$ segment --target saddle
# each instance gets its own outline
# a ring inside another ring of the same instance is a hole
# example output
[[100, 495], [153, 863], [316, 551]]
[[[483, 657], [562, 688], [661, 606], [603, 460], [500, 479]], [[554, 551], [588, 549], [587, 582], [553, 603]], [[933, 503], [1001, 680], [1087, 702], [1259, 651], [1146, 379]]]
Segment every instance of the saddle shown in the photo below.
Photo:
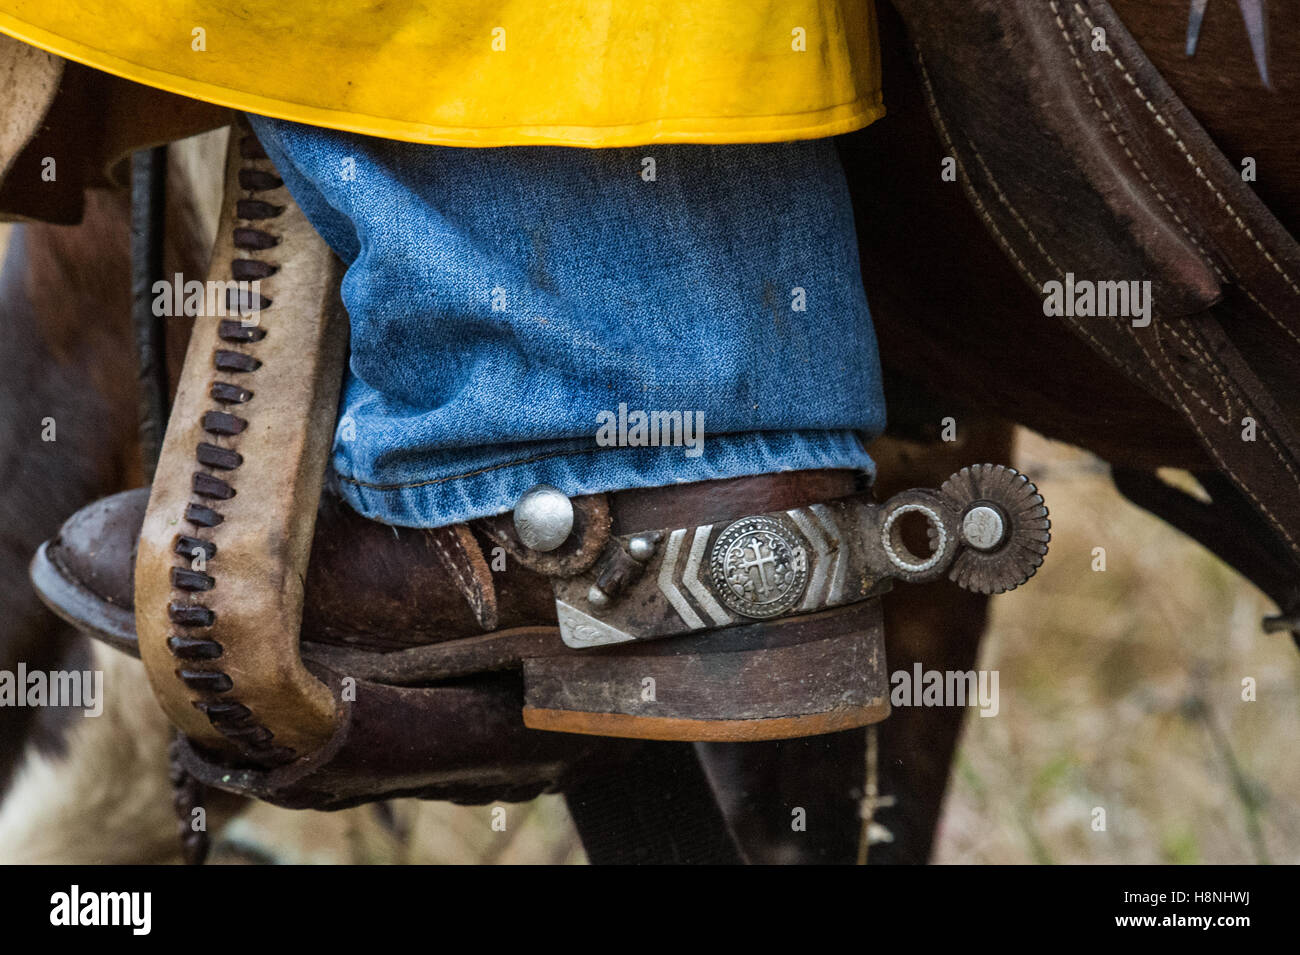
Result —
[[226, 125], [234, 115], [228, 109], [136, 84], [55, 56], [0, 33], [0, 87], [5, 91], [4, 128], [0, 135], [0, 220], [29, 220], [66, 224], [81, 222], [86, 188], [126, 186], [130, 183], [132, 154]]
[[[1300, 245], [1253, 191], [1249, 164], [1231, 162], [1167, 83], [1107, 0], [894, 0], [899, 22], [886, 16], [884, 50], [910, 49], [912, 63], [886, 59], [890, 110], [897, 115], [855, 135], [846, 150], [850, 179], [863, 174], [856, 198], [874, 226], [864, 237], [863, 263], [886, 360], [927, 352], [923, 337], [962, 342], [961, 362], [945, 361], [937, 386], [969, 400], [972, 395], [1045, 432], [1092, 447], [1115, 464], [1114, 479], [1121, 492], [1200, 541], [1264, 590], [1282, 609], [1264, 628], [1300, 630], [1300, 406], [1293, 380], [1300, 360]], [[937, 282], [949, 290], [960, 320], [899, 286], [909, 278], [932, 290], [938, 268], [905, 263], [889, 221], [898, 221], [912, 249], [930, 242], [913, 223], [927, 218], [944, 223], [932, 232], [961, 232], [946, 248], [958, 251]], [[1105, 314], [1071, 290], [1149, 283], [1151, 315]], [[1209, 500], [1174, 489], [1155, 475], [1156, 465], [1192, 467]], [[1026, 376], [1010, 383], [992, 350], [1019, 343]], [[1152, 35], [1169, 12], [1124, 2], [1125, 15]], [[1132, 453], [1115, 434], [1139, 419], [1153, 436], [1146, 452]], [[1061, 403], [1055, 415], [1022, 401], [1027, 378], [1048, 397]], [[959, 185], [981, 229], [972, 230], [942, 191]], [[1079, 389], [1098, 401], [1086, 405], [1046, 379], [1107, 384]], [[934, 131], [913, 126], [917, 106], [929, 112]], [[1256, 83], [1255, 68], [1243, 43], [1245, 82]], [[913, 366], [912, 373], [935, 379], [934, 363]], [[1006, 284], [1013, 272], [1032, 292], [1025, 294]], [[908, 177], [884, 168], [906, 157]], [[898, 332], [905, 316], [919, 331]], [[1064, 330], [1086, 349], [1060, 341]], [[1276, 24], [1294, 40], [1293, 23]]]

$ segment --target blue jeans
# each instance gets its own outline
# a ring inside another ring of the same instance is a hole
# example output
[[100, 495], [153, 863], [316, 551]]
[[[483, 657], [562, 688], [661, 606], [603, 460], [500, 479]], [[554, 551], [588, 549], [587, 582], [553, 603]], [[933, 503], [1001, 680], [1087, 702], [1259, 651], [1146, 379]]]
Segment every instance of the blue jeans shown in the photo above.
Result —
[[256, 132], [314, 226], [348, 266], [341, 291], [351, 324], [350, 358], [331, 461], [341, 493], [358, 512], [391, 525], [434, 526], [507, 511], [529, 487], [547, 482], [572, 495], [811, 468], [874, 469], [863, 443], [882, 431], [885, 411], [875, 339], [859, 274], [853, 216], [834, 145], [826, 140], [768, 145], [665, 145], [603, 150], [555, 147], [460, 149], [386, 141], [252, 116]]

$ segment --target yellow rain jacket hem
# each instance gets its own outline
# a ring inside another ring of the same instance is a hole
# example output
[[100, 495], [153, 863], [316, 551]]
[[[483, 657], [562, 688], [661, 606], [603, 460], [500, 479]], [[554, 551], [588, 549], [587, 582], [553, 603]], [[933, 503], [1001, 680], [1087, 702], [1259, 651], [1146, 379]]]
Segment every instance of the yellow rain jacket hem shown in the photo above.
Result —
[[[136, 82], [206, 102], [302, 123], [411, 142], [470, 147], [533, 145], [615, 147], [659, 143], [759, 143], [824, 137], [856, 130], [883, 116], [874, 14], [870, 0], [792, 0], [783, 4], [738, 4], [731, 0], [496, 0], [386, 0], [373, 4], [334, 0], [255, 6], [233, 0], [205, 0], [175, 7], [157, 0], [0, 0], [0, 32], [60, 56]], [[806, 48], [797, 51], [791, 38], [802, 32]], [[493, 49], [500, 29], [502, 50]]]

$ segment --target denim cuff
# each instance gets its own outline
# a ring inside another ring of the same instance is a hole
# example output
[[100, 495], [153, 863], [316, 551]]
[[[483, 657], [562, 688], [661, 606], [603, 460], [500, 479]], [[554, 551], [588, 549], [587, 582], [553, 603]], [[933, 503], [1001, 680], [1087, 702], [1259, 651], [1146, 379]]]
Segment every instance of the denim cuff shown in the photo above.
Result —
[[386, 524], [410, 527], [435, 527], [508, 512], [525, 492], [539, 483], [551, 484], [570, 496], [575, 496], [795, 470], [842, 468], [860, 470], [874, 480], [874, 466], [857, 431], [812, 431], [764, 432], [708, 436], [706, 452], [690, 458], [682, 447], [623, 447], [593, 448], [590, 439], [524, 443], [490, 448], [461, 449], [440, 455], [444, 461], [422, 459], [421, 479], [407, 483], [387, 483], [354, 470], [346, 443], [336, 444], [333, 475], [336, 488], [349, 505], [366, 517]]

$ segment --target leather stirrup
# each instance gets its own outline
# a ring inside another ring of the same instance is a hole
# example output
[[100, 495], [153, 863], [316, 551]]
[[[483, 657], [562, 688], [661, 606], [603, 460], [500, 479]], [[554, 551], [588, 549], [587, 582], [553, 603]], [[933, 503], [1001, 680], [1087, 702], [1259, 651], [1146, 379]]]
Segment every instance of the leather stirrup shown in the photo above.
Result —
[[[227, 161], [223, 213], [209, 272], [205, 314], [196, 318], [141, 533], [135, 577], [136, 623], [141, 654], [154, 690], [166, 714], [190, 739], [211, 750], [263, 765], [280, 765], [321, 747], [339, 723], [333, 693], [304, 667], [298, 649], [305, 574], [335, 418], [346, 352], [347, 322], [337, 294], [341, 264], [305, 218], [249, 128], [241, 123], [233, 128]], [[213, 315], [213, 289], [220, 291], [227, 315]]]

